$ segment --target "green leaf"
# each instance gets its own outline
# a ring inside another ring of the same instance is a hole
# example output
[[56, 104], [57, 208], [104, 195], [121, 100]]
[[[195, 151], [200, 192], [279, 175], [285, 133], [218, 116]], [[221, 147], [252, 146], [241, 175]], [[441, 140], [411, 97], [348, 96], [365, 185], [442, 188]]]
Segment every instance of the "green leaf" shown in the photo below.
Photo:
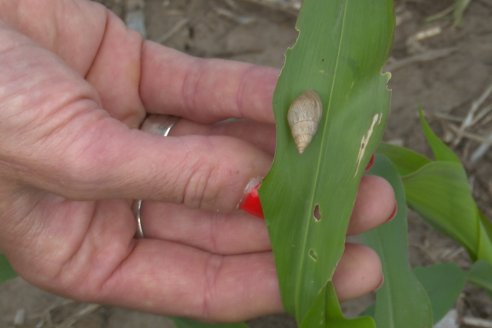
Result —
[[453, 13], [454, 26], [459, 26], [461, 25], [463, 16], [465, 11], [469, 5], [471, 1], [472, 0], [455, 0], [454, 8]]
[[407, 210], [404, 189], [399, 175], [396, 169], [385, 156], [377, 156], [371, 173], [385, 178], [393, 186], [398, 206], [398, 211], [396, 216], [392, 221], [364, 234], [364, 239], [379, 255], [382, 261], [385, 280], [382, 286], [376, 293], [375, 318], [379, 328], [388, 328], [392, 327], [403, 328], [412, 328], [416, 327], [423, 328], [432, 327], [432, 311], [430, 301], [425, 290], [415, 275], [409, 264], [407, 245]]
[[386, 156], [391, 160], [398, 171], [400, 175], [404, 176], [416, 171], [426, 164], [432, 162], [427, 157], [412, 150], [404, 147], [388, 144], [383, 143], [378, 147], [378, 152]]
[[484, 259], [492, 262], [492, 241], [490, 233], [490, 223], [481, 219], [481, 215], [473, 199], [468, 183], [466, 174], [460, 164], [453, 162], [433, 162], [426, 165], [413, 174], [403, 177], [408, 204], [433, 226], [459, 242], [465, 247], [473, 259]]
[[483, 261], [478, 261], [473, 264], [468, 274], [468, 280], [472, 283], [480, 287], [485, 289], [490, 292], [492, 292], [492, 264], [488, 262], [481, 260]]
[[17, 275], [13, 269], [5, 256], [0, 254], [0, 283], [5, 281], [16, 277]]
[[247, 328], [248, 326], [244, 323], [221, 324], [207, 323], [205, 323], [185, 318], [174, 318], [173, 320], [176, 327], [177, 328]]
[[445, 263], [441, 264], [438, 264], [427, 267], [420, 267], [413, 269], [416, 275], [426, 290], [431, 302], [434, 320], [434, 324], [438, 322], [446, 315], [456, 302], [465, 285], [467, 274], [454, 263]]
[[461, 164], [461, 162], [457, 155], [443, 142], [441, 140], [433, 131], [425, 119], [424, 113], [421, 109], [419, 112], [419, 116], [424, 134], [432, 150], [436, 160], [441, 161], [447, 161]]
[[420, 119], [424, 133], [437, 161], [424, 166], [414, 173], [404, 177], [405, 188], [410, 206], [418, 212], [432, 225], [461, 243], [467, 250], [472, 259], [482, 259], [492, 262], [492, 224], [479, 210], [472, 196], [465, 170], [457, 155], [436, 136], [425, 119], [422, 111], [420, 111]]
[[472, 259], [484, 259], [492, 263], [492, 223], [478, 208], [472, 196], [465, 170], [456, 154], [444, 143], [434, 133], [425, 119], [422, 111], [420, 111], [420, 118], [423, 131], [437, 161], [431, 161], [417, 153], [402, 147], [383, 145], [379, 148], [379, 152], [383, 153], [396, 163], [399, 172], [402, 176], [409, 206], [416, 211], [428, 222], [436, 228], [459, 242], [466, 248]]
[[336, 292], [332, 284], [329, 284], [325, 289], [317, 298], [302, 322], [299, 326], [302, 328], [312, 328], [335, 327], [360, 328], [376, 328], [374, 320], [369, 317], [364, 317], [349, 319], [345, 318], [338, 302]]
[[[359, 1], [339, 0], [305, 0], [297, 24], [299, 35], [295, 46], [288, 50], [284, 67], [277, 84], [273, 101], [276, 123], [276, 153], [272, 168], [260, 187], [260, 195], [272, 243], [284, 307], [301, 322], [320, 295], [325, 292], [344, 249], [345, 235], [360, 179], [366, 165], [381, 139], [389, 107], [390, 93], [386, 86], [390, 75], [381, 75], [381, 69], [388, 55], [392, 40], [394, 21], [392, 0]], [[287, 121], [287, 112], [291, 102], [305, 90], [314, 90], [320, 95], [323, 105], [323, 112], [318, 130], [311, 143], [302, 155], [297, 152]]]

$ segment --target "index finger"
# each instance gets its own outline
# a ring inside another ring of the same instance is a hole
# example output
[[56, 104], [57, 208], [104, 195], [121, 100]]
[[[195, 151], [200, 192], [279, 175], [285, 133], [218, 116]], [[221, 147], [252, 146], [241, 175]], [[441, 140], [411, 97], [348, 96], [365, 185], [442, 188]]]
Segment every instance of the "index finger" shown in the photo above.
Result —
[[262, 122], [273, 122], [272, 97], [279, 71], [275, 69], [250, 64], [218, 59], [203, 59], [190, 56], [152, 42], [146, 41], [142, 47], [142, 73], [140, 85], [140, 93], [142, 101], [148, 112], [160, 114], [171, 114], [204, 123], [208, 123], [232, 117], [241, 118], [247, 118]]

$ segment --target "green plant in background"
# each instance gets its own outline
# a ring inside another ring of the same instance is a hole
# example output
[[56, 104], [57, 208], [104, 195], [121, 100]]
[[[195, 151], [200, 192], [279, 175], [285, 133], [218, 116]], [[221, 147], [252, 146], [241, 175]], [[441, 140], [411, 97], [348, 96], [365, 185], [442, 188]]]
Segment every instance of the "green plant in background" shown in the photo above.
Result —
[[433, 322], [431, 303], [424, 287], [414, 273], [410, 266], [407, 251], [407, 213], [405, 192], [401, 178], [392, 162], [386, 157], [378, 155], [375, 164], [369, 173], [384, 177], [392, 186], [394, 190], [398, 208], [398, 213], [392, 221], [363, 235], [364, 241], [376, 251], [382, 260], [385, 280], [383, 284], [376, 294], [376, 302], [372, 312], [379, 328], [388, 327], [431, 327]]
[[177, 328], [245, 328], [249, 327], [247, 325], [243, 323], [221, 324], [214, 324], [204, 323], [185, 318], [176, 318], [173, 320], [176, 327]]
[[464, 13], [468, 7], [471, 1], [472, 0], [455, 0], [453, 11], [453, 16], [454, 26], [459, 26], [461, 25]]
[[5, 256], [0, 254], [0, 283], [8, 280], [13, 278], [17, 275], [16, 274], [10, 265], [8, 261]]
[[[492, 293], [492, 223], [479, 209], [472, 196], [465, 170], [454, 152], [439, 139], [433, 132], [425, 119], [422, 111], [420, 111], [420, 119], [424, 134], [436, 160], [432, 160], [407, 148], [385, 144], [380, 145], [379, 151], [390, 159], [398, 172], [406, 194], [408, 206], [418, 212], [424, 220], [462, 245], [467, 251], [473, 263], [468, 271], [463, 270], [453, 263], [436, 264], [426, 268], [418, 268], [414, 270], [416, 275], [427, 291], [431, 301], [434, 322], [440, 320], [453, 305], [467, 281]], [[383, 260], [385, 269], [392, 264]], [[380, 227], [375, 232], [382, 231], [388, 227]], [[380, 327], [395, 327], [390, 325]]]
[[423, 156], [404, 148], [388, 145], [384, 145], [379, 149], [394, 162], [400, 172], [404, 184], [409, 206], [419, 213], [429, 223], [462, 244], [468, 252], [472, 260], [482, 259], [492, 263], [492, 224], [478, 208], [473, 198], [465, 170], [457, 156], [435, 135], [424, 118], [421, 111], [420, 116], [423, 131], [435, 157], [435, 162]]
[[[297, 43], [287, 51], [285, 63], [274, 96], [274, 103], [277, 137], [277, 147], [273, 167], [263, 182], [260, 194], [274, 253], [284, 306], [302, 328], [350, 327], [355, 328], [376, 327], [429, 328], [451, 308], [467, 281], [492, 292], [492, 224], [478, 208], [472, 196], [465, 171], [458, 158], [432, 131], [421, 112], [420, 118], [424, 134], [434, 155], [435, 160], [403, 147], [380, 143], [390, 105], [389, 74], [380, 73], [390, 51], [393, 34], [394, 17], [392, 0], [305, 0], [296, 25], [299, 32]], [[382, 176], [390, 182], [395, 190], [399, 211], [393, 221], [365, 234], [362, 240], [377, 251], [382, 260], [385, 282], [377, 292], [375, 304], [360, 317], [349, 319], [344, 317], [331, 281], [335, 269], [344, 249], [346, 231], [360, 180], [370, 156], [376, 152], [376, 162], [370, 173]], [[407, 246], [407, 204], [433, 226], [457, 241], [465, 248], [474, 264], [466, 271], [452, 263], [438, 264], [424, 268], [411, 268], [408, 261]], [[313, 91], [320, 96], [321, 113], [317, 130], [307, 148], [300, 154], [295, 144], [287, 118], [291, 103], [307, 91]], [[245, 328], [247, 324], [208, 324], [177, 317], [174, 324], [179, 328]], [[4, 257], [0, 255], [0, 281], [12, 278], [15, 274]], [[455, 10], [461, 16], [469, 1], [457, 0]]]
[[453, 22], [453, 27], [460, 27], [462, 23], [464, 14], [471, 2], [471, 0], [454, 0], [454, 4], [438, 13], [429, 17], [428, 17], [427, 21], [432, 21], [444, 18], [451, 17]]

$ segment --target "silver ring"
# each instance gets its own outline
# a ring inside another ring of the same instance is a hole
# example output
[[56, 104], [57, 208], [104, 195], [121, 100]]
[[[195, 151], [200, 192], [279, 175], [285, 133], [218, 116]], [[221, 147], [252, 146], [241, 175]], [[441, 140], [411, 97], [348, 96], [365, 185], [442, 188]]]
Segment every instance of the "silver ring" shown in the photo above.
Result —
[[[151, 133], [160, 135], [164, 137], [168, 136], [172, 129], [179, 119], [178, 117], [165, 115], [160, 115], [152, 114], [147, 117], [142, 124], [141, 130]], [[144, 231], [141, 216], [141, 211], [143, 200], [139, 199], [134, 201], [133, 206], [133, 210], [137, 225], [137, 229], [136, 234], [137, 238], [144, 238]]]

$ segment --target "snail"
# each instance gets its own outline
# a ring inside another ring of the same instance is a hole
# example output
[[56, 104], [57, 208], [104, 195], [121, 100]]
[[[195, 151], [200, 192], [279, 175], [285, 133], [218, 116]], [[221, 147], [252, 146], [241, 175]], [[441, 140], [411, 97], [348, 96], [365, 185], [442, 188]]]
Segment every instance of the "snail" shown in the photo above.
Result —
[[311, 141], [317, 130], [322, 113], [322, 103], [318, 94], [312, 90], [308, 90], [299, 95], [292, 103], [289, 108], [287, 118], [295, 144], [299, 153], [302, 154]]

